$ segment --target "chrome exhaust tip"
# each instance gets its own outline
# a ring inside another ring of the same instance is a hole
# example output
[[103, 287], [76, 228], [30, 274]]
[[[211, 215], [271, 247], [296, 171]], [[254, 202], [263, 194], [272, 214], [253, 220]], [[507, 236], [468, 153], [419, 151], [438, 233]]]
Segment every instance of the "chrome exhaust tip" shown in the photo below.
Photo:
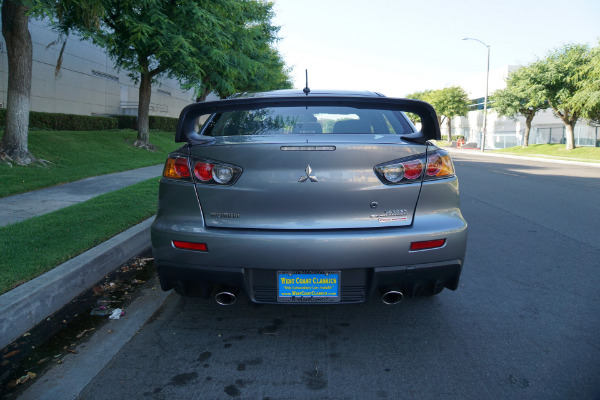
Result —
[[233, 305], [237, 300], [237, 298], [235, 294], [230, 292], [222, 291], [224, 292], [220, 292], [215, 295], [215, 301], [220, 305], [226, 306], [231, 305]]
[[388, 291], [382, 294], [382, 301], [383, 303], [389, 305], [396, 304], [401, 303], [404, 297], [403, 293], [400, 291]]

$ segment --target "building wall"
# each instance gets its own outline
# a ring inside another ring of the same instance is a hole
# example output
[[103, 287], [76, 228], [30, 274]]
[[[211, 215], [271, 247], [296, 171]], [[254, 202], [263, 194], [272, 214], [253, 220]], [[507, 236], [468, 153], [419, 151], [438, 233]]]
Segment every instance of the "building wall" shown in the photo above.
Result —
[[[33, 44], [33, 52], [31, 110], [45, 112], [90, 115], [137, 115], [138, 97], [138, 87], [128, 75], [127, 71], [118, 71], [104, 50], [88, 41], [81, 41], [75, 36], [70, 36], [67, 40], [60, 73], [55, 77], [55, 69], [62, 43], [53, 44], [59, 36], [51, 29], [46, 21], [30, 19], [29, 27]], [[163, 116], [178, 117], [183, 107], [193, 102], [193, 90], [182, 90], [176, 79], [160, 78], [158, 83], [153, 83], [150, 114]], [[7, 97], [8, 65], [4, 38], [0, 37], [2, 41], [0, 52], [0, 102], [5, 108]]]

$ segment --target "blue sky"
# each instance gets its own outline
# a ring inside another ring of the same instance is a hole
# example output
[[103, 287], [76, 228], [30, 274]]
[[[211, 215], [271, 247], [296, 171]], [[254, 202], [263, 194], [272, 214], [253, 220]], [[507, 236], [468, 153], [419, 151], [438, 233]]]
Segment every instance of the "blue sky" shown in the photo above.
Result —
[[416, 0], [411, 1], [371, 0], [275, 0], [275, 24], [281, 26], [278, 46], [288, 65], [294, 67], [295, 87], [304, 88], [304, 70], [309, 69], [309, 86], [313, 89], [350, 89], [379, 91], [389, 96], [400, 97], [417, 90], [434, 89], [456, 84], [486, 71], [486, 47], [474, 41], [461, 41], [465, 37], [477, 38], [491, 46], [491, 69], [509, 65], [528, 63], [567, 43], [584, 43], [594, 46], [598, 45], [600, 38], [600, 0], [582, 0], [544, 1], [532, 0], [474, 1], [458, 0], [438, 1]]

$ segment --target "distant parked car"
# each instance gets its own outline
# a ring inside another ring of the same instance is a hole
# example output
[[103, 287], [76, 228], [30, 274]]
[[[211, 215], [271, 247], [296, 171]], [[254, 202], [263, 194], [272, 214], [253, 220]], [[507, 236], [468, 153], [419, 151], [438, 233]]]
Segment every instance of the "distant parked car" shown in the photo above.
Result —
[[[160, 186], [158, 214], [152, 226], [152, 245], [162, 290], [174, 289], [181, 295], [197, 292], [214, 295], [219, 304], [232, 304], [242, 290], [253, 303], [362, 303], [376, 293], [387, 304], [398, 303], [405, 296], [435, 295], [445, 288], [457, 289], [466, 249], [467, 225], [460, 212], [458, 182], [451, 158], [447, 152], [430, 143], [429, 139], [440, 139], [440, 130], [434, 109], [427, 103], [414, 100], [387, 98], [371, 92], [304, 92], [291, 90], [242, 95], [232, 99], [192, 104], [181, 111], [175, 140], [186, 144], [168, 156]], [[404, 112], [419, 114], [422, 128], [418, 131]]]

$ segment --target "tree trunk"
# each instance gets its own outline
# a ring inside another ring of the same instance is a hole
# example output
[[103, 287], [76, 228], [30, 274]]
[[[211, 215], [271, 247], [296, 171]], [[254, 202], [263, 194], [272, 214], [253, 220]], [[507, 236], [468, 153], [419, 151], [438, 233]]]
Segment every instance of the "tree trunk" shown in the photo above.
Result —
[[211, 93], [213, 87], [209, 86], [205, 88], [204, 87], [202, 94], [198, 97], [196, 98], [196, 102], [202, 102], [206, 100], [207, 96]]
[[575, 148], [574, 141], [574, 128], [577, 121], [576, 117], [575, 119], [568, 122], [565, 122], [566, 130], [566, 150], [572, 150]]
[[568, 109], [563, 113], [562, 113], [550, 103], [551, 106], [554, 112], [564, 123], [566, 128], [565, 132], [566, 142], [566, 150], [572, 150], [575, 148], [574, 143], [574, 128], [577, 121], [579, 117], [575, 112], [571, 116]]
[[32, 70], [32, 42], [28, 27], [27, 7], [16, 3], [11, 0], [5, 0], [2, 5], [2, 33], [6, 42], [8, 65], [8, 83], [7, 104], [6, 125], [0, 147], [0, 156], [7, 161], [12, 161], [20, 165], [26, 165], [36, 161], [28, 149], [28, 135]]
[[151, 94], [151, 88], [152, 76], [148, 68], [148, 61], [144, 60], [141, 64], [143, 72], [141, 74], [139, 91], [138, 114], [138, 132], [137, 139], [134, 143], [134, 146], [155, 152], [156, 147], [149, 142], [149, 117]]
[[530, 133], [532, 121], [534, 117], [535, 113], [531, 112], [526, 114], [526, 126], [524, 134], [523, 143], [522, 147], [524, 148], [528, 147], [528, 145]]
[[451, 126], [452, 118], [449, 118], [448, 116], [446, 123], [447, 121], [448, 135], [448, 141], [450, 142], [452, 141], [452, 137]]

